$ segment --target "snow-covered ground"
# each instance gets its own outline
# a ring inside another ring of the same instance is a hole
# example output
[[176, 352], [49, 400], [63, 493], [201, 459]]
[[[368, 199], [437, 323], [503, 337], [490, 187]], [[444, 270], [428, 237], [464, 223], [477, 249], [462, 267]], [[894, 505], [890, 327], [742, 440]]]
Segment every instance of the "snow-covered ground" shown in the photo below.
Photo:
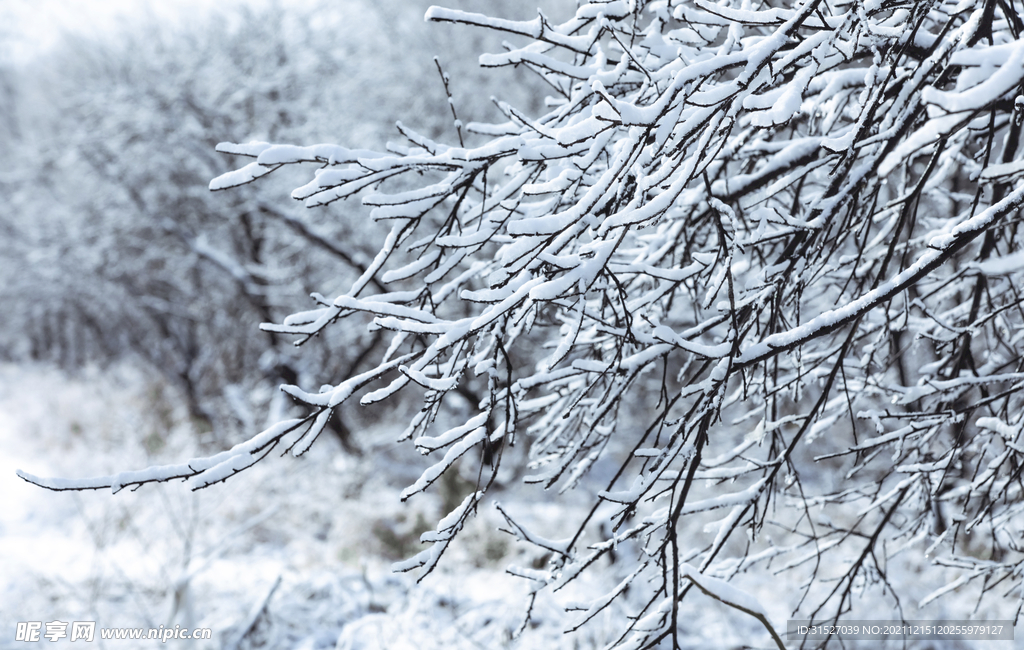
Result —
[[[362, 432], [360, 441], [369, 448], [362, 458], [348, 457], [333, 439], [324, 437], [305, 458], [273, 458], [223, 484], [195, 493], [183, 484], [149, 486], [136, 492], [56, 493], [34, 487], [15, 477], [16, 468], [47, 476], [87, 476], [179, 460], [203, 451], [182, 407], [161, 383], [133, 369], [91, 370], [73, 379], [47, 368], [0, 366], [0, 493], [6, 495], [0, 518], [0, 648], [27, 647], [14, 639], [17, 622], [96, 621], [98, 627], [203, 627], [213, 629], [213, 641], [177, 641], [181, 647], [366, 648], [471, 648], [504, 646], [521, 618], [525, 586], [501, 570], [514, 551], [492, 517], [481, 517], [445, 560], [444, 567], [417, 587], [412, 575], [390, 573], [390, 563], [420, 551], [416, 539], [440, 513], [442, 497], [423, 497], [403, 505], [397, 496], [417, 470], [393, 449], [393, 432]], [[526, 634], [539, 646], [556, 647], [567, 641], [555, 625]], [[136, 647], [137, 642], [99, 640], [98, 647]], [[79, 647], [66, 639], [54, 643], [43, 639], [39, 647]]]
[[[349, 457], [331, 437], [321, 438], [306, 457], [271, 458], [229, 481], [193, 494], [186, 483], [144, 487], [136, 492], [54, 493], [30, 486], [14, 476], [15, 468], [50, 476], [86, 476], [174, 461], [208, 451], [174, 394], [154, 378], [129, 367], [87, 371], [73, 378], [44, 367], [0, 365], [0, 491], [5, 497], [0, 520], [0, 648], [81, 647], [81, 642], [41, 640], [37, 645], [14, 641], [17, 622], [97, 621], [97, 628], [210, 627], [214, 637], [208, 641], [138, 642], [96, 639], [92, 647], [282, 648], [312, 650], [319, 648], [464, 649], [512, 647], [511, 636], [521, 620], [527, 585], [503, 572], [508, 563], [540, 566], [501, 531], [493, 509], [482, 511], [442, 561], [440, 569], [417, 586], [414, 575], [390, 573], [390, 564], [421, 550], [416, 538], [446, 511], [465, 485], [449, 485], [401, 504], [398, 494], [423, 468], [410, 448], [394, 445], [394, 431], [360, 431], [363, 457]], [[574, 636], [561, 632], [573, 617], [560, 610], [566, 602], [591, 600], [621, 579], [612, 565], [602, 576], [608, 584], [583, 583], [561, 601], [541, 601], [517, 648], [600, 648], [617, 634], [612, 613], [605, 612]], [[694, 594], [683, 603], [693, 648], [770, 647], [760, 623], [704, 596]], [[572, 518], [572, 500], [563, 505], [529, 500], [529, 493], [509, 487], [495, 496], [532, 525], [556, 538], [559, 525]], [[762, 571], [738, 581], [761, 602], [775, 626], [784, 629], [789, 599], [780, 596], [778, 579]], [[917, 617], [914, 603], [905, 603], [909, 618], [978, 618], [971, 594], [942, 600]], [[912, 557], [889, 572], [918, 596], [934, 588]], [[976, 642], [947, 645], [923, 644], [909, 647], [1010, 649], [1014, 642]], [[874, 617], [884, 617], [886, 605], [878, 600], [857, 605]]]

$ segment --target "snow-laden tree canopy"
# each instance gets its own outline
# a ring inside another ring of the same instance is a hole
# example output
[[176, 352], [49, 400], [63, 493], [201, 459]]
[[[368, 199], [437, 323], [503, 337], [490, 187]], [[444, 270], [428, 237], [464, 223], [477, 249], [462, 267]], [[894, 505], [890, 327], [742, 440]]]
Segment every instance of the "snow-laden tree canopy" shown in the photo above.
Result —
[[[1018, 152], [1024, 112], [1024, 25], [1013, 0], [883, 1], [618, 0], [580, 4], [564, 23], [544, 15], [519, 21], [431, 7], [426, 19], [506, 32], [518, 41], [479, 59], [484, 67], [521, 66], [543, 77], [550, 87], [546, 114], [529, 114], [496, 98], [503, 122], [460, 122], [458, 95], [474, 91], [443, 75], [455, 123], [446, 142], [434, 141], [399, 122], [402, 140], [379, 152], [326, 144], [223, 143], [217, 150], [254, 160], [211, 181], [211, 190], [227, 190], [296, 163], [315, 166], [314, 175], [291, 195], [312, 208], [359, 196], [391, 230], [362, 274], [343, 295], [313, 295], [315, 306], [262, 329], [303, 342], [331, 328], [359, 326], [386, 332], [391, 342], [382, 358], [314, 391], [282, 387], [307, 410], [216, 456], [90, 480], [24, 478], [51, 489], [119, 488], [186, 478], [198, 489], [225, 480], [275, 451], [306, 452], [339, 406], [352, 400], [379, 410], [400, 391], [418, 392], [423, 405], [403, 433], [432, 463], [402, 497], [413, 498], [461, 461], [478, 467], [478, 486], [422, 540], [430, 546], [395, 569], [431, 571], [493, 486], [505, 451], [514, 444], [530, 445], [529, 475], [541, 500], [594, 485], [592, 505], [552, 541], [500, 506], [511, 535], [550, 554], [545, 565], [507, 569], [529, 582], [531, 600], [615, 562], [617, 587], [575, 608], [565, 627], [575, 630], [607, 607], [622, 613], [615, 648], [646, 648], [680, 634], [679, 606], [695, 587], [777, 632], [760, 604], [725, 582], [746, 574], [793, 575], [787, 607], [809, 619], [847, 616], [857, 595], [870, 589], [893, 602], [898, 617], [912, 618], [886, 576], [898, 553], [929, 555], [960, 578], [921, 601], [973, 582], [987, 599], [1022, 598], [1021, 501], [1024, 313], [1018, 291], [1024, 258], [1017, 236], [1024, 164]], [[440, 431], [434, 420], [456, 393], [480, 398], [464, 424]]]

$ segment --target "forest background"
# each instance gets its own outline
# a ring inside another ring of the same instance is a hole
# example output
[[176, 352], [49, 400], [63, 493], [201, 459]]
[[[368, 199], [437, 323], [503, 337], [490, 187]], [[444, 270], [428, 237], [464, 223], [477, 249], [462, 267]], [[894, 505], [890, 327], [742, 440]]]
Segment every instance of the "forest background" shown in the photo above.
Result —
[[[502, 49], [502, 37], [456, 25], [423, 23], [427, 2], [353, 2], [241, 3], [175, 14], [129, 13], [93, 33], [70, 30], [30, 48], [12, 21], [0, 33], [0, 183], [5, 203], [0, 218], [0, 360], [0, 486], [18, 502], [0, 518], [1, 582], [0, 647], [22, 647], [12, 639], [17, 621], [96, 620], [101, 627], [210, 627], [216, 634], [210, 647], [370, 648], [603, 647], [619, 638], [624, 610], [609, 606], [570, 636], [566, 610], [588, 609], [586, 601], [616, 588], [625, 576], [613, 553], [595, 572], [555, 597], [537, 599], [527, 629], [520, 628], [531, 589], [505, 570], [510, 564], [540, 570], [550, 558], [497, 529], [510, 524], [495, 510], [481, 508], [433, 574], [417, 585], [416, 575], [391, 573], [391, 566], [420, 552], [419, 538], [461, 503], [478, 478], [470, 462], [447, 471], [432, 491], [402, 503], [402, 490], [418, 480], [425, 464], [413, 446], [394, 443], [420, 405], [403, 399], [381, 411], [346, 404], [329, 420], [327, 432], [303, 458], [273, 458], [200, 493], [174, 483], [118, 493], [49, 493], [15, 478], [15, 468], [46, 476], [92, 476], [169, 463], [230, 448], [298, 410], [277, 386], [291, 383], [313, 392], [323, 381], [341, 379], [388, 346], [378, 331], [349, 326], [331, 330], [297, 350], [287, 336], [258, 330], [309, 306], [309, 294], [337, 295], [365, 271], [388, 230], [351, 202], [313, 211], [282, 199], [306, 179], [291, 169], [228, 192], [210, 193], [209, 182], [245, 163], [216, 152], [218, 142], [342, 143], [349, 148], [382, 150], [400, 120], [432, 140], [455, 140], [449, 97], [463, 122], [504, 122], [492, 95], [530, 115], [544, 111], [545, 81], [525, 67], [481, 69], [477, 56]], [[1014, 618], [1016, 596], [981, 601], [991, 587], [971, 582], [973, 567], [934, 567], [926, 553], [903, 553], [884, 574], [915, 619]], [[598, 463], [577, 489], [550, 500], [520, 486], [529, 459], [524, 444], [509, 450], [492, 493], [528, 527], [559, 539], [564, 520], [588, 509], [616, 466]], [[763, 623], [705, 594], [685, 600], [685, 648], [770, 646]], [[769, 571], [740, 574], [736, 579], [783, 629], [796, 599], [778, 598], [779, 578]], [[862, 578], [850, 603], [858, 619], [891, 619], [887, 589]], [[459, 8], [521, 20], [536, 15], [537, 0], [480, 2], [459, 3]], [[483, 396], [464, 386], [437, 416], [442, 426], [460, 426]], [[994, 549], [966, 538], [959, 551], [981, 562], [994, 561]], [[576, 3], [551, 1], [542, 10], [561, 21], [572, 15]], [[830, 470], [810, 468], [800, 476], [806, 485], [831, 483]], [[625, 408], [624, 422], [639, 422], [650, 404]]]

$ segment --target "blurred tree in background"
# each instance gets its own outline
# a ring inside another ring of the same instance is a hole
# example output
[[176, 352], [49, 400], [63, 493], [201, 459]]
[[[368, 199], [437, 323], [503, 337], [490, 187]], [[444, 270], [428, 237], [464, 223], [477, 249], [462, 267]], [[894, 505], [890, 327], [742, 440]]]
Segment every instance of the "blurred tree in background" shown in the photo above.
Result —
[[[381, 146], [389, 121], [413, 113], [418, 127], [435, 134], [448, 127], [444, 89], [431, 58], [436, 51], [450, 56], [462, 76], [479, 79], [465, 51], [476, 46], [471, 40], [429, 38], [406, 3], [314, 3], [285, 9], [279, 4], [223, 10], [200, 20], [174, 26], [152, 18], [100, 40], [79, 35], [21, 67], [2, 70], [0, 138], [18, 164], [6, 166], [2, 181], [9, 187], [0, 296], [9, 311], [0, 333], [0, 352], [11, 358], [47, 359], [67, 368], [132, 356], [157, 369], [183, 392], [198, 426], [222, 435], [241, 426], [250, 431], [263, 425], [277, 385], [345, 375], [381, 338], [356, 329], [334, 334], [332, 344], [299, 356], [277, 335], [256, 333], [258, 323], [281, 320], [310, 291], [342, 286], [362, 272], [371, 256], [374, 229], [358, 210], [333, 215], [306, 211], [277, 201], [282, 187], [255, 187], [215, 197], [207, 189], [208, 179], [228, 171], [234, 163], [212, 150], [219, 139], [326, 140], [344, 136], [363, 146]], [[355, 448], [342, 417], [332, 423], [350, 448]], [[487, 110], [486, 96], [473, 106]]]

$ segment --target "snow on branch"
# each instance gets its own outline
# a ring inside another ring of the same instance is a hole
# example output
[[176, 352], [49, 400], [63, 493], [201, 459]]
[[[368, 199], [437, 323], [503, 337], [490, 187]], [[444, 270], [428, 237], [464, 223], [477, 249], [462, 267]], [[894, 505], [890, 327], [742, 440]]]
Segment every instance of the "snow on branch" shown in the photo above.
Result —
[[[83, 479], [53, 478], [41, 478], [18, 469], [18, 476], [29, 482], [54, 491], [110, 489], [114, 494], [127, 487], [137, 488], [147, 483], [170, 481], [176, 479], [186, 480], [199, 477], [192, 490], [201, 489], [225, 480], [251, 466], [263, 458], [279, 444], [288, 451], [304, 436], [313, 431], [303, 426], [308, 423], [309, 418], [286, 420], [279, 422], [245, 442], [236, 445], [229, 450], [208, 457], [196, 458], [180, 464], [150, 467], [142, 470], [122, 472], [114, 475]], [[321, 430], [326, 422], [316, 422]]]
[[722, 580], [702, 574], [689, 564], [683, 564], [680, 571], [680, 576], [691, 581], [706, 595], [744, 613], [754, 617], [762, 623], [771, 635], [772, 639], [780, 650], [786, 650], [783, 642], [779, 635], [770, 622], [767, 611], [757, 599]]
[[438, 563], [451, 542], [463, 527], [466, 520], [484, 494], [478, 491], [466, 496], [462, 503], [439, 522], [435, 531], [429, 531], [422, 534], [420, 542], [430, 543], [431, 547], [404, 561], [392, 564], [392, 570], [396, 572], [405, 572], [422, 567], [424, 570], [419, 579], [421, 579], [430, 573]]

